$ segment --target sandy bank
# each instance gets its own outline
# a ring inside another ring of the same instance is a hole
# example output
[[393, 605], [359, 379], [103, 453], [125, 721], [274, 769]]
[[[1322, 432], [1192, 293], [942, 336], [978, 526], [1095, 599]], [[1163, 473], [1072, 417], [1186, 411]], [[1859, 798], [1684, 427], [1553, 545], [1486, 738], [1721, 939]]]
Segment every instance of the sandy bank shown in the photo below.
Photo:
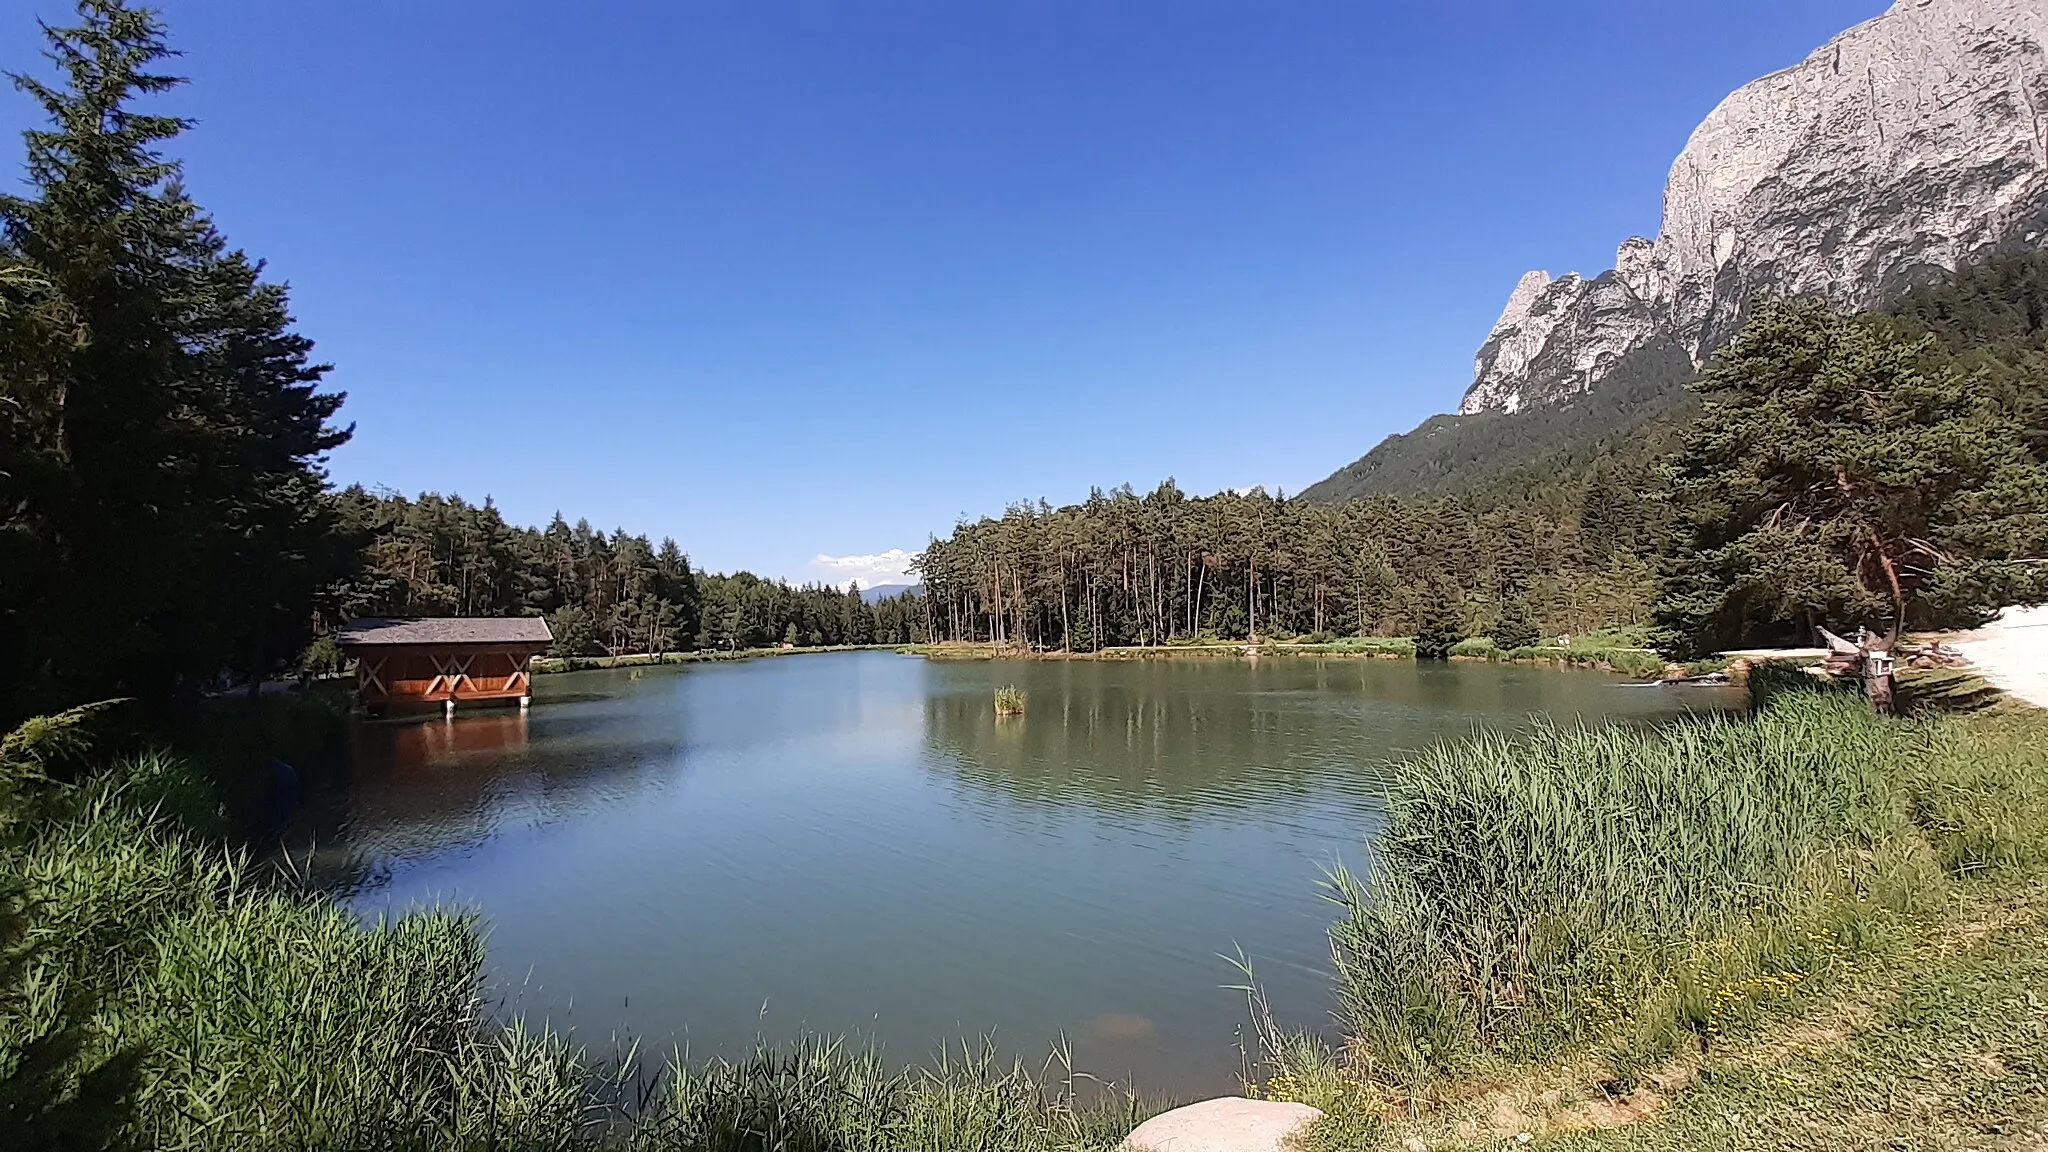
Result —
[[1986, 627], [1958, 635], [1946, 642], [1960, 651], [1986, 680], [2015, 697], [2048, 709], [2048, 605], [2009, 608]]

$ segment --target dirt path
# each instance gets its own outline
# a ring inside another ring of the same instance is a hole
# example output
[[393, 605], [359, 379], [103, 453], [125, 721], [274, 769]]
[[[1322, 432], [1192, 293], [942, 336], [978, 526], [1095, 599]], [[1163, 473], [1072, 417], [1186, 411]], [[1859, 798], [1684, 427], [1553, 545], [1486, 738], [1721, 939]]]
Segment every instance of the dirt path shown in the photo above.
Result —
[[2015, 697], [2048, 709], [2048, 605], [2008, 608], [1987, 627], [1958, 635], [1948, 643], [1963, 653], [1984, 678]]

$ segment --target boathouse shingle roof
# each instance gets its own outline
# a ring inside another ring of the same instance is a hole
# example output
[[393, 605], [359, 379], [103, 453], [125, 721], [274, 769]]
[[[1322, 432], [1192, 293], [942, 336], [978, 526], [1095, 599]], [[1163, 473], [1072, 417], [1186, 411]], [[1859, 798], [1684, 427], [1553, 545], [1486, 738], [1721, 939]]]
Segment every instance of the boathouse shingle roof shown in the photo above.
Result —
[[398, 645], [442, 645], [520, 643], [548, 644], [553, 639], [545, 620], [539, 617], [479, 618], [382, 618], [357, 620], [346, 625], [337, 633], [337, 643], [343, 647]]

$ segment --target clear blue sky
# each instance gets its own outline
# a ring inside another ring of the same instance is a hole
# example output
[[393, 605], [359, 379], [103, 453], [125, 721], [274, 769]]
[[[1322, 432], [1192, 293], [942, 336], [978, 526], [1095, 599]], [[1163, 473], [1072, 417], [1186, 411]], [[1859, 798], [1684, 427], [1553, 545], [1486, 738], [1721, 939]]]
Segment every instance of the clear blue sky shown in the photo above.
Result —
[[[815, 559], [916, 549], [960, 515], [1172, 476], [1193, 493], [1258, 484], [1297, 490], [1460, 399], [1478, 345], [1523, 270], [1604, 271], [1625, 236], [1654, 231], [1666, 169], [1692, 127], [1726, 93], [1883, 10], [1878, 0], [1647, 0], [1364, 3], [889, 2], [561, 3], [554, 0], [164, 0], [188, 85], [161, 105], [201, 122], [180, 144], [191, 186], [228, 235], [291, 284], [300, 325], [333, 363], [357, 437], [331, 461], [337, 481], [494, 497], [512, 520], [541, 523], [554, 512], [677, 539], [700, 565], [791, 577], [845, 576]], [[60, 0], [7, 0], [0, 28], [0, 67], [40, 69], [30, 16], [67, 17]], [[26, 127], [33, 109], [8, 93], [0, 129]]]

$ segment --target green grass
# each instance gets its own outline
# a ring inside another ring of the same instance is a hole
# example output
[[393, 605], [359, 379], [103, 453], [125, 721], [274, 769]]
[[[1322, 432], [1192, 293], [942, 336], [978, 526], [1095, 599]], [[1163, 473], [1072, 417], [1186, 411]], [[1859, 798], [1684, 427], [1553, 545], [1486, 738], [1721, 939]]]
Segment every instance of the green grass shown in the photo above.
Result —
[[[1339, 874], [1333, 890], [1345, 913], [1331, 940], [1350, 1043], [1336, 1052], [1296, 1037], [1266, 1036], [1267, 1094], [1319, 1103], [1333, 1114], [1307, 1141], [1314, 1148], [1495, 1148], [1527, 1142], [1538, 1148], [2038, 1148], [2048, 1141], [2048, 712], [2010, 707], [1878, 721], [1853, 694], [1820, 691], [1809, 676], [1765, 666], [1754, 679], [1757, 719], [1690, 722], [1659, 734], [1557, 729], [1437, 750], [1403, 766], [1367, 881]], [[1982, 702], [1974, 688], [1907, 681], [1929, 700]]]
[[1013, 685], [1006, 685], [996, 689], [994, 693], [994, 706], [997, 716], [1012, 716], [1025, 714], [1027, 699], [1027, 693]]
[[1406, 637], [1353, 637], [1337, 637], [1326, 642], [1302, 641], [1287, 645], [1287, 649], [1318, 654], [1410, 658], [1414, 656], [1413, 639]]
[[964, 1149], [1012, 1149], [1024, 1152], [1116, 1147], [1131, 1128], [1158, 1109], [1127, 1093], [1103, 1090], [1068, 1071], [1059, 1080], [1016, 1064], [1002, 1065], [986, 1045], [943, 1054], [924, 1070], [893, 1070], [872, 1051], [814, 1038], [779, 1049], [762, 1049], [742, 1060], [672, 1071], [664, 1109], [642, 1127], [638, 1146], [727, 1152], [775, 1149], [949, 1151]]
[[1637, 1152], [1692, 1152], [1697, 1149], [2037, 1149], [2048, 1145], [2048, 1097], [2044, 1097], [2043, 1069], [2048, 1069], [2048, 1018], [2041, 1009], [2041, 990], [2048, 987], [2048, 890], [2035, 884], [1969, 891], [1955, 921], [1880, 968], [1846, 975], [1837, 989], [1768, 1026], [1753, 1028], [1702, 1061], [1693, 1085], [1644, 1122], [1605, 1132], [1560, 1133], [1537, 1144], [1548, 1149], [1628, 1149]]
[[[1319, 633], [1287, 640], [1267, 639], [1255, 647], [1245, 640], [1225, 640], [1208, 634], [1198, 638], [1178, 638], [1161, 645], [1111, 646], [1095, 652], [1034, 654], [1016, 647], [1000, 648], [985, 644], [956, 643], [906, 646], [898, 651], [933, 659], [994, 659], [1008, 656], [1021, 658], [1144, 659], [1177, 656], [1237, 656], [1246, 653], [1414, 659], [1415, 649], [1412, 637], [1322, 637]], [[1450, 653], [1454, 659], [1547, 664], [1598, 669], [1646, 680], [1662, 678], [1668, 668], [1665, 660], [1651, 649], [1589, 644], [1587, 637], [1578, 637], [1570, 647], [1546, 646], [1501, 650], [1490, 639], [1479, 637], [1462, 640]], [[1686, 667], [1693, 676], [1725, 667], [1725, 661], [1708, 661]]]
[[[1450, 651], [1453, 659], [1514, 663], [1531, 663], [1600, 669], [1642, 680], [1659, 679], [1666, 673], [1667, 665], [1663, 658], [1652, 650], [1628, 647], [1598, 647], [1585, 645], [1578, 639], [1569, 647], [1535, 646], [1505, 650], [1499, 648], [1489, 639], [1481, 637], [1463, 640]], [[1688, 674], [1717, 670], [1726, 665], [1720, 662], [1703, 662], [1696, 671], [1688, 665]]]
[[[1784, 913], [1779, 900], [1818, 850], [1867, 848], [1884, 838], [1891, 818], [1873, 771], [1904, 738], [1863, 718], [1861, 701], [1844, 693], [1785, 694], [1752, 719], [1698, 718], [1658, 730], [1543, 726], [1521, 738], [1490, 735], [1424, 752], [1402, 768], [1389, 792], [1387, 827], [1374, 844], [1368, 878], [1337, 872], [1331, 886], [1343, 913], [1332, 937], [1343, 1018], [1376, 1068], [1404, 1084], [1452, 1071], [1485, 1051], [1540, 1051], [1583, 1036], [1599, 1024], [1599, 1002], [1651, 995], [1652, 973], [1673, 971], [1700, 936], [1746, 918]], [[1697, 1022], [1690, 1004], [1673, 1026]]]
[[1646, 624], [1627, 627], [1591, 631], [1573, 634], [1570, 638], [1569, 648], [1581, 650], [1641, 649], [1648, 648], [1649, 628]]
[[1106, 647], [1096, 651], [1064, 652], [1034, 652], [1015, 645], [998, 647], [983, 643], [950, 642], [936, 645], [910, 645], [896, 650], [932, 659], [1100, 659], [1105, 660], [1192, 657], [1240, 656], [1249, 649], [1264, 654], [1377, 657], [1411, 659], [1414, 653], [1412, 640], [1402, 637], [1349, 637], [1320, 641], [1308, 637], [1283, 641], [1268, 638], [1255, 646], [1244, 640], [1225, 640], [1206, 633], [1198, 638], [1177, 638], [1160, 645], [1131, 645]]

